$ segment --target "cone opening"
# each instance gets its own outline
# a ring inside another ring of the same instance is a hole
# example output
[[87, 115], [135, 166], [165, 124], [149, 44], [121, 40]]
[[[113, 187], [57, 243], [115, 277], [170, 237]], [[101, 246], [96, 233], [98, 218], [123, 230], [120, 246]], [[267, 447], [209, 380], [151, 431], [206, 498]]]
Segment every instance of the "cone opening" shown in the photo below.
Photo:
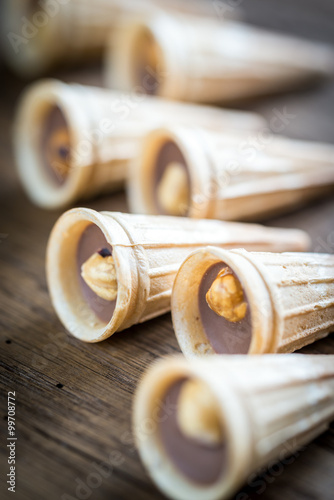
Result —
[[71, 158], [70, 160], [71, 144], [70, 131], [65, 117], [59, 106], [52, 106], [46, 114], [43, 121], [42, 130], [40, 141], [40, 145], [41, 159], [47, 175], [49, 175], [50, 179], [55, 185], [62, 186], [68, 178], [70, 171]]
[[131, 88], [140, 88], [143, 93], [150, 95], [158, 95], [162, 83], [161, 68], [163, 59], [161, 47], [150, 29], [145, 26], [138, 26], [133, 33], [129, 55], [129, 74], [131, 81]]
[[[214, 354], [249, 354], [256, 348], [260, 353], [264, 347], [262, 343], [256, 344], [258, 337], [262, 338], [253, 320], [259, 315], [254, 303], [251, 291], [252, 283], [248, 280], [244, 280], [244, 273], [240, 274], [238, 269], [228, 257], [229, 252], [218, 249], [211, 248], [195, 252], [182, 265], [175, 280], [172, 298], [172, 315], [175, 332], [181, 349], [185, 355], [190, 357]], [[267, 327], [265, 321], [258, 326], [261, 331]]]
[[21, 177], [30, 195], [39, 204], [44, 206], [62, 204], [65, 193], [73, 191], [72, 181], [75, 176], [75, 170], [72, 166], [71, 157], [71, 151], [73, 143], [70, 120], [62, 103], [52, 97], [44, 98], [42, 94], [29, 103], [26, 113], [18, 116], [19, 133], [17, 138], [16, 149], [18, 153], [18, 165], [21, 173]]
[[183, 154], [177, 144], [171, 140], [165, 140], [158, 151], [154, 161], [153, 190], [154, 201], [156, 205], [158, 213], [162, 215], [183, 216], [187, 216], [189, 211], [190, 197], [190, 178], [187, 163]]
[[220, 261], [209, 266], [203, 275], [199, 284], [197, 296], [200, 319], [203, 329], [208, 340], [215, 353], [220, 354], [248, 354], [252, 338], [252, 326], [250, 305], [248, 301], [246, 293], [238, 277], [225, 262]]
[[[106, 324], [110, 323], [116, 304], [116, 300], [106, 300], [98, 289], [101, 284], [101, 279], [97, 275], [97, 263], [92, 271], [91, 282], [88, 278], [84, 278], [83, 267], [89, 265], [89, 261], [93, 256], [97, 254], [101, 256], [102, 264], [108, 257], [113, 255], [113, 249], [106, 239], [102, 231], [94, 224], [90, 224], [84, 230], [77, 244], [77, 277], [82, 295], [87, 305], [95, 314], [100, 321]], [[94, 288], [94, 278], [98, 282], [99, 286]], [[93, 263], [92, 267], [94, 267], [94, 260]]]
[[[134, 408], [134, 432], [140, 456], [153, 479], [167, 496], [178, 499], [191, 498], [195, 500], [222, 498], [227, 494], [242, 470], [247, 453], [241, 459], [236, 456], [235, 449], [240, 439], [244, 446], [246, 437], [242, 411], [238, 400], [228, 386], [220, 380], [216, 380], [214, 368], [208, 371], [207, 366], [195, 366], [181, 358], [170, 358], [159, 362], [148, 371], [141, 382], [136, 393]], [[238, 421], [237, 432], [234, 425]]]
[[88, 127], [84, 115], [73, 98], [71, 87], [52, 80], [48, 80], [32, 86], [24, 95], [17, 114], [15, 129], [15, 151], [19, 174], [30, 198], [41, 207], [52, 209], [62, 207], [74, 202], [81, 194], [91, 173], [90, 167], [93, 161], [93, 146], [88, 140], [84, 141], [84, 132]]
[[108, 221], [108, 226], [105, 225], [103, 219], [93, 211], [84, 209], [75, 209], [66, 213], [59, 219], [50, 236], [47, 253], [47, 277], [52, 301], [57, 313], [64, 325], [75, 337], [88, 342], [97, 342], [103, 340], [113, 334], [119, 327], [126, 316], [131, 295], [131, 276], [129, 276], [129, 264], [122, 254], [122, 249], [114, 245], [113, 240], [117, 241], [122, 235], [122, 230], [116, 221]]
[[[208, 386], [203, 383], [199, 384], [203, 394], [186, 394], [192, 391], [191, 387], [198, 386], [198, 380], [189, 378], [179, 380], [170, 386], [162, 397], [159, 414], [158, 437], [161, 447], [161, 451], [165, 454], [172, 465], [186, 480], [201, 486], [209, 486], [214, 484], [226, 474], [228, 454], [227, 444], [219, 412], [219, 408]], [[210, 435], [210, 427], [216, 427], [217, 436], [213, 436], [212, 440], [207, 439], [206, 433]], [[171, 408], [167, 418], [165, 418], [165, 411], [167, 407]], [[205, 400], [201, 406], [201, 399]]]
[[189, 216], [191, 201], [191, 179], [188, 164], [186, 157], [178, 143], [165, 131], [157, 132], [151, 135], [147, 139], [141, 159], [140, 173], [141, 191], [148, 209], [147, 212], [160, 215], [181, 216]]

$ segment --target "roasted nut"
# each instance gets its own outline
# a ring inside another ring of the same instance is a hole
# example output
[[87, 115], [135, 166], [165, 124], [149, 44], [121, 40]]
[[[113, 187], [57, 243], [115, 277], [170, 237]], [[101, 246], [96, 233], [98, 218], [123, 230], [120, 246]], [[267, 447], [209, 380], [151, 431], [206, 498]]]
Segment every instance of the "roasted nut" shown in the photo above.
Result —
[[180, 163], [172, 163], [167, 166], [157, 188], [157, 196], [161, 207], [168, 215], [185, 215], [188, 207], [189, 197], [189, 191], [187, 175], [185, 168]]
[[179, 397], [177, 418], [179, 427], [182, 433], [187, 437], [207, 445], [213, 446], [221, 443], [223, 439], [223, 432], [221, 423], [219, 417], [219, 409], [215, 398], [204, 383], [198, 380], [189, 380], [183, 384]]
[[69, 157], [70, 153], [70, 139], [68, 131], [66, 128], [59, 128], [53, 132], [49, 139], [47, 146], [47, 158], [50, 165], [56, 174], [60, 178], [65, 178], [68, 173], [70, 165]]
[[206, 295], [206, 300], [208, 305], [215, 313], [231, 322], [237, 322], [242, 320], [246, 316], [247, 308], [247, 304], [244, 300], [244, 293], [240, 282], [231, 272], [228, 268], [225, 268], [220, 271], [215, 280], [212, 284]]
[[117, 296], [117, 287], [118, 289], [116, 274], [116, 270], [113, 257], [111, 255], [104, 257], [99, 253], [95, 253], [81, 266], [81, 275], [86, 283], [94, 292], [97, 295], [104, 300], [111, 301], [115, 300]]

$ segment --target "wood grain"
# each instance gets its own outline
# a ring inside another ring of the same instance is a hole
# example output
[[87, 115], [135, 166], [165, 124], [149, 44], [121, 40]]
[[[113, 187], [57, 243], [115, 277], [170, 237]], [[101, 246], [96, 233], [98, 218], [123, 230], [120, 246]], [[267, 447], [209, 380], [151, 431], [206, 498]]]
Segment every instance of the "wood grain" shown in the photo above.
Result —
[[[0, 201], [0, 281], [1, 369], [0, 376], [1, 396], [0, 499], [12, 498], [5, 485], [8, 466], [6, 462], [7, 391], [16, 391], [17, 433], [17, 500], [69, 500], [87, 498], [99, 500], [124, 499], [152, 500], [162, 498], [145, 473], [133, 444], [131, 433], [131, 412], [132, 396], [139, 378], [147, 366], [157, 357], [179, 351], [168, 315], [132, 328], [98, 345], [86, 345], [67, 335], [54, 313], [47, 291], [44, 269], [45, 248], [49, 232], [60, 213], [42, 211], [32, 206], [26, 198], [17, 180], [11, 146], [11, 129], [16, 100], [25, 84], [1, 67], [0, 160], [1, 166]], [[309, 499], [332, 500], [334, 488], [334, 426], [330, 430], [304, 449], [291, 464], [270, 469], [239, 492], [236, 499], [260, 498], [264, 500], [302, 500]], [[270, 119], [274, 109], [287, 108], [295, 117], [283, 132], [292, 137], [321, 140], [334, 143], [334, 82], [329, 81], [319, 85], [306, 88], [299, 92], [243, 103], [245, 107], [262, 111]], [[245, 0], [242, 4], [250, 21], [263, 26], [328, 42], [334, 44], [334, 8], [332, 0], [294, 0], [283, 2], [276, 0]], [[268, 223], [279, 226], [298, 227], [310, 231], [315, 251], [334, 252], [334, 199], [327, 199]], [[101, 83], [101, 67], [61, 71], [54, 75], [68, 81], [74, 80], [86, 83]], [[94, 209], [127, 210], [124, 194], [120, 194], [96, 200], [88, 205]], [[305, 353], [334, 353], [334, 335], [305, 349]], [[108, 470], [104, 470], [105, 477], [99, 481], [96, 466], [101, 463], [108, 464]]]

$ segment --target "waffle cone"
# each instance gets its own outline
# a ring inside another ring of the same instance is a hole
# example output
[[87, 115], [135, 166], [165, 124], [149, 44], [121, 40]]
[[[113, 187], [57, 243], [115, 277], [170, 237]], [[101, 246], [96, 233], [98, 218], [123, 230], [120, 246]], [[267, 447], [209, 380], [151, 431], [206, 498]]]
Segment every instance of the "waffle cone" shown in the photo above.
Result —
[[[293, 253], [251, 253], [244, 250], [235, 250], [227, 251], [220, 249], [209, 248], [197, 251], [190, 255], [182, 265], [175, 280], [172, 298], [172, 314], [174, 327], [181, 349], [187, 357], [200, 356], [204, 354], [213, 354], [214, 350], [205, 334], [202, 324], [195, 320], [198, 315], [198, 290], [202, 277], [210, 266], [218, 262], [223, 262], [236, 274], [246, 293], [251, 314], [251, 340], [248, 354], [285, 353], [294, 351], [326, 336], [334, 330], [334, 256], [327, 254]], [[241, 354], [237, 332], [233, 337], [227, 338], [228, 353]]]
[[[248, 25], [216, 19], [195, 18], [191, 16], [178, 16], [170, 17], [158, 14], [138, 21], [129, 23], [118, 33], [117, 42], [111, 43], [106, 74], [107, 81], [110, 87], [130, 90], [145, 83], [136, 72], [134, 67], [140, 59], [149, 55], [147, 51], [138, 52], [138, 46], [149, 36], [159, 56], [149, 70], [155, 74], [156, 83], [154, 92], [158, 95], [174, 99], [198, 102], [221, 102], [283, 90], [299, 84], [305, 80], [333, 72], [333, 53], [330, 48], [283, 35], [274, 34]], [[117, 51], [112, 51], [116, 45]]]
[[[188, 213], [190, 217], [210, 218], [226, 220], [254, 220], [279, 214], [306, 203], [311, 200], [333, 192], [334, 180], [334, 149], [332, 145], [293, 140], [269, 134], [263, 141], [259, 141], [256, 133], [221, 134], [211, 131], [171, 127], [152, 131], [145, 138], [129, 179], [129, 198], [132, 211], [142, 213], [159, 213], [154, 196], [154, 184], [146, 180], [154, 178], [157, 157], [163, 145], [171, 140], [177, 146], [185, 159], [190, 181], [191, 192]], [[265, 127], [262, 132], [270, 132]]]
[[[308, 239], [303, 231], [265, 228], [261, 226], [213, 221], [204, 221], [169, 217], [139, 216], [108, 212], [100, 213], [84, 208], [70, 210], [59, 219], [51, 233], [47, 253], [47, 272], [49, 287], [53, 304], [63, 324], [74, 336], [89, 342], [101, 341], [118, 331], [124, 330], [134, 324], [145, 321], [169, 311], [172, 285], [177, 271], [183, 260], [194, 250], [210, 244], [225, 248], [242, 247], [253, 249], [281, 250], [286, 249], [295, 250], [308, 246]], [[78, 242], [83, 232], [91, 222], [98, 226], [113, 249], [118, 285], [116, 308], [109, 323], [104, 325], [95, 315], [83, 298], [79, 288], [76, 259]]]
[[[28, 193], [33, 201], [44, 208], [56, 208], [63, 207], [82, 198], [87, 198], [102, 192], [110, 192], [122, 186], [127, 175], [128, 164], [136, 155], [143, 135], [160, 124], [168, 124], [174, 122], [176, 116], [183, 125], [201, 125], [210, 129], [222, 131], [232, 128], [243, 130], [259, 130], [264, 124], [264, 120], [256, 114], [216, 109], [211, 107], [174, 103], [137, 94], [127, 94], [73, 84], [69, 85], [56, 80], [45, 80], [31, 86], [23, 95], [17, 113], [14, 138], [17, 162], [21, 179]], [[61, 187], [55, 184], [42, 165], [39, 139], [45, 126], [45, 118], [55, 106], [61, 110], [66, 120], [70, 135], [72, 150], [70, 172], [66, 182]]]
[[[163, 0], [93, 0], [47, 0], [43, 6], [36, 2], [36, 7], [29, 5], [35, 3], [25, 0], [4, 0], [3, 14], [6, 31], [3, 44], [8, 63], [22, 76], [30, 78], [40, 76], [53, 67], [60, 64], [72, 64], [78, 62], [85, 62], [99, 58], [104, 50], [111, 33], [117, 32], [119, 24], [127, 19], [133, 19], [167, 10], [171, 14], [175, 13], [192, 14], [198, 16], [212, 17], [212, 9], [204, 5], [200, 0], [191, 2], [175, 0], [167, 3]], [[235, 18], [238, 11], [235, 7], [225, 9], [224, 15], [230, 18]]]
[[[286, 464], [299, 456], [298, 450], [326, 430], [334, 416], [334, 371], [333, 356], [307, 356], [297, 355], [283, 356], [271, 355], [250, 357], [240, 356], [218, 356], [212, 359], [187, 361], [181, 358], [169, 358], [161, 360], [151, 367], [144, 376], [136, 392], [133, 419], [134, 432], [140, 455], [148, 472], [159, 488], [170, 498], [178, 500], [221, 500], [231, 497], [250, 477], [254, 477], [262, 467], [276, 464], [283, 470]], [[177, 382], [189, 378], [194, 378], [205, 383], [215, 397], [218, 408], [217, 412], [224, 428], [227, 453], [227, 462], [221, 464], [221, 474], [213, 484], [199, 484], [190, 480], [175, 467], [162, 445], [159, 426], [171, 416], [175, 408], [161, 403], [167, 390]]]
[[40, 76], [55, 65], [95, 59], [101, 55], [110, 32], [115, 30], [121, 20], [126, 17], [134, 17], [159, 8], [148, 1], [142, 0], [96, 0], [92, 2], [88, 0], [76, 0], [66, 1], [50, 0], [43, 5], [29, 6], [32, 2], [24, 0], [4, 0], [4, 24], [13, 37], [4, 44], [8, 62], [21, 75], [30, 78]]

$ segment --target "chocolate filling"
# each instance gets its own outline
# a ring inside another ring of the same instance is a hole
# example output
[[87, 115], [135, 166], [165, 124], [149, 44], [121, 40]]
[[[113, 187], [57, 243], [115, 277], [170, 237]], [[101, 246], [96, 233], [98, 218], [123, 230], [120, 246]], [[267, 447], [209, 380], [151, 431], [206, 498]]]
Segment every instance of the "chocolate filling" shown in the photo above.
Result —
[[[156, 158], [155, 165], [153, 180], [153, 194], [154, 202], [159, 214], [164, 215], [169, 215], [160, 204], [157, 194], [157, 188], [162, 179], [166, 169], [173, 163], [177, 163], [183, 167], [187, 175], [188, 187], [189, 192], [191, 192], [190, 179], [187, 163], [185, 159], [183, 154], [178, 146], [171, 140], [166, 141], [159, 151]], [[187, 216], [189, 210], [187, 210], [184, 216]], [[190, 203], [190, 200], [188, 200], [188, 207]], [[171, 192], [171, 197], [173, 194]]]
[[61, 110], [55, 106], [50, 111], [47, 115], [44, 122], [41, 138], [42, 161], [46, 171], [52, 181], [56, 184], [60, 186], [64, 184], [68, 176], [69, 171], [70, 153], [69, 130], [66, 120]]
[[[212, 265], [203, 276], [199, 287], [198, 296], [198, 301], [200, 316], [203, 328], [209, 342], [216, 353], [221, 354], [247, 354], [250, 347], [252, 336], [252, 328], [251, 313], [249, 303], [245, 292], [243, 289], [244, 299], [247, 304], [247, 312], [245, 317], [239, 322], [232, 322], [217, 314], [208, 306], [206, 299], [206, 294], [217, 276], [220, 270], [228, 266], [223, 261]], [[238, 278], [234, 272], [233, 275]]]
[[171, 386], [162, 399], [161, 406], [159, 413], [159, 433], [162, 444], [169, 458], [177, 469], [189, 479], [196, 483], [206, 485], [215, 483], [219, 479], [226, 468], [228, 459], [228, 451], [225, 443], [211, 446], [200, 443], [183, 435], [178, 425], [177, 418], [177, 409], [179, 396], [182, 386], [188, 379], [184, 379]]
[[85, 282], [81, 276], [81, 267], [84, 262], [95, 253], [99, 252], [102, 257], [112, 255], [112, 246], [108, 244], [107, 240], [101, 230], [94, 224], [90, 224], [82, 234], [77, 247], [77, 271], [82, 294], [86, 302], [96, 315], [102, 322], [107, 323], [111, 320], [116, 305], [116, 301], [108, 301], [101, 298], [93, 292], [89, 286]]

